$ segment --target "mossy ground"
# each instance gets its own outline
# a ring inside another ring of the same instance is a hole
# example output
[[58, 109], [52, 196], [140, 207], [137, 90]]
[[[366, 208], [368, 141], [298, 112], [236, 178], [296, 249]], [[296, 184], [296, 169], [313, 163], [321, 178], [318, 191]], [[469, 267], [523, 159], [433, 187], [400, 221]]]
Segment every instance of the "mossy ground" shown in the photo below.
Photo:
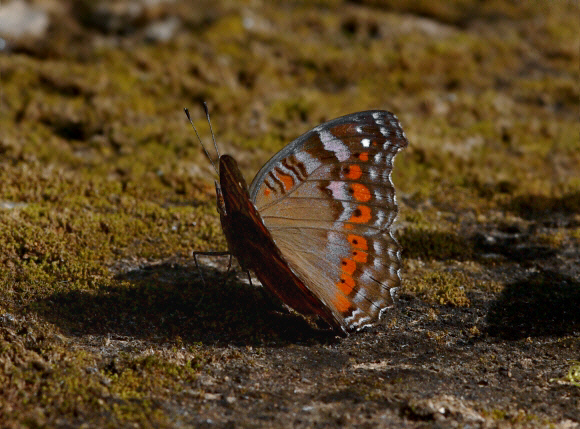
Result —
[[[63, 1], [47, 39], [18, 45], [0, 58], [0, 427], [88, 427], [269, 426], [448, 427], [453, 423], [484, 427], [576, 427], [580, 421], [577, 361], [580, 356], [580, 134], [580, 37], [577, 29], [580, 10], [576, 2], [401, 2], [170, 2], [166, 12], [181, 17], [181, 31], [167, 44], [145, 44], [139, 34], [104, 35], [86, 23], [91, 2], [80, 8]], [[272, 154], [303, 132], [328, 119], [359, 110], [382, 107], [398, 114], [411, 144], [398, 158], [393, 176], [401, 208], [396, 233], [405, 251], [399, 310], [381, 327], [338, 341], [295, 314], [285, 312], [242, 276], [225, 276], [226, 261], [204, 261], [204, 285], [190, 257], [192, 250], [226, 250], [215, 207], [211, 170], [181, 110], [189, 107], [205, 142], [210, 137], [199, 102], [208, 101], [221, 150], [235, 155], [248, 179]]]

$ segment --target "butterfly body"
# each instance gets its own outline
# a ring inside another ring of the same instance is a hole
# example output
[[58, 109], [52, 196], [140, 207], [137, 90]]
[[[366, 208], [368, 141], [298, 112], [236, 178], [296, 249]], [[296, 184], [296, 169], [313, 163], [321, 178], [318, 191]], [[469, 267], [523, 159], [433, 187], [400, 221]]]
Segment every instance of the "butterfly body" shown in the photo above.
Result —
[[235, 160], [226, 154], [219, 159], [220, 182], [216, 186], [220, 218], [230, 251], [238, 260], [243, 269], [254, 271], [262, 284], [285, 303], [300, 313], [320, 315], [337, 332], [346, 333], [375, 323], [386, 308], [393, 305], [392, 292], [399, 286], [400, 249], [390, 230], [397, 213], [395, 190], [391, 180], [393, 161], [397, 152], [407, 146], [407, 139], [397, 118], [389, 112], [376, 110], [351, 114], [325, 123], [304, 134], [285, 147], [264, 165], [248, 188]]

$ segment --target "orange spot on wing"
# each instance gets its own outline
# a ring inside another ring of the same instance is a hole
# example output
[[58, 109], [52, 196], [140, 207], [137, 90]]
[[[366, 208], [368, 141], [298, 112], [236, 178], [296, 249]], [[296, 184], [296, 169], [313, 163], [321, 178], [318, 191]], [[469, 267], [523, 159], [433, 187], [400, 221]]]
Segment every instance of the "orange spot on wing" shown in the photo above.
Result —
[[349, 275], [345, 273], [341, 273], [341, 279], [338, 284], [341, 290], [347, 295], [352, 291], [356, 284], [354, 279]]
[[350, 294], [354, 288], [356, 283], [355, 282], [353, 278], [349, 275], [345, 273], [341, 273], [341, 280], [337, 283], [337, 287], [346, 295]]
[[341, 263], [342, 265], [342, 271], [348, 275], [352, 275], [356, 269], [356, 265], [355, 261], [352, 260], [347, 258], [343, 258]]
[[289, 190], [293, 187], [294, 183], [294, 181], [292, 177], [288, 175], [280, 174], [279, 173], [278, 177], [281, 182], [282, 182], [285, 189], [285, 190]]
[[346, 176], [348, 179], [355, 180], [359, 179], [362, 175], [362, 173], [361, 169], [358, 165], [354, 164], [349, 166], [347, 171]]
[[269, 196], [271, 192], [272, 191], [268, 188], [265, 188], [263, 193], [265, 197], [266, 196]]
[[363, 152], [359, 154], [359, 160], [367, 162], [369, 158], [368, 152]]
[[344, 313], [348, 312], [351, 308], [352, 307], [350, 301], [340, 292], [335, 295], [333, 302], [339, 312]]
[[366, 252], [358, 250], [354, 250], [352, 253], [354, 261], [360, 263], [366, 263], [367, 261], [368, 255]]
[[368, 223], [368, 222], [372, 217], [371, 212], [371, 208], [367, 206], [360, 205], [354, 210], [353, 214], [349, 220], [349, 222], [356, 223]]
[[367, 241], [364, 237], [352, 234], [348, 234], [347, 239], [352, 247], [359, 249], [367, 250], [368, 249], [368, 245]]
[[353, 183], [351, 186], [352, 192], [353, 190], [353, 195], [356, 200], [364, 202], [369, 201], [371, 198], [371, 192], [366, 186], [359, 183]]

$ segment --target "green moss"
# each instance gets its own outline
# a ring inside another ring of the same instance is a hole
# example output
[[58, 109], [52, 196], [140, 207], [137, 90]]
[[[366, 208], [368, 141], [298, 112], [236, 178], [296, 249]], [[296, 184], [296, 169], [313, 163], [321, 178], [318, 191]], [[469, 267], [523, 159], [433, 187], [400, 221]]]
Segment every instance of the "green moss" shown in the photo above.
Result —
[[566, 377], [569, 382], [576, 386], [580, 387], [580, 362], [573, 362], [573, 363], [570, 368]]
[[580, 362], [573, 360], [567, 374], [563, 378], [559, 379], [553, 379], [549, 380], [552, 382], [556, 381], [565, 383], [569, 383], [575, 386], [580, 387]]
[[473, 287], [474, 282], [462, 273], [457, 272], [453, 273], [441, 272], [427, 274], [419, 279], [415, 278], [412, 282], [406, 282], [404, 288], [405, 290], [413, 293], [430, 303], [441, 305], [448, 305], [458, 307], [470, 307], [470, 301], [465, 292]]

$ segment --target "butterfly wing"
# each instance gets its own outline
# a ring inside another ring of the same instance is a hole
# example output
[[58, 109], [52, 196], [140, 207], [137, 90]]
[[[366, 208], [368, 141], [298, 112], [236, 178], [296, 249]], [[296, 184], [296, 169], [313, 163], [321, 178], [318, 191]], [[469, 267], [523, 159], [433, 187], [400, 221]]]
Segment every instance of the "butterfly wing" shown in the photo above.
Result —
[[271, 235], [291, 269], [330, 310], [339, 324], [348, 329], [359, 329], [378, 320], [383, 310], [393, 304], [391, 290], [399, 285], [400, 249], [389, 229], [397, 214], [394, 184], [390, 181], [395, 154], [409, 144], [396, 116], [386, 111], [366, 111], [345, 116], [323, 124], [304, 134], [276, 154], [257, 174], [250, 187], [250, 195]]

